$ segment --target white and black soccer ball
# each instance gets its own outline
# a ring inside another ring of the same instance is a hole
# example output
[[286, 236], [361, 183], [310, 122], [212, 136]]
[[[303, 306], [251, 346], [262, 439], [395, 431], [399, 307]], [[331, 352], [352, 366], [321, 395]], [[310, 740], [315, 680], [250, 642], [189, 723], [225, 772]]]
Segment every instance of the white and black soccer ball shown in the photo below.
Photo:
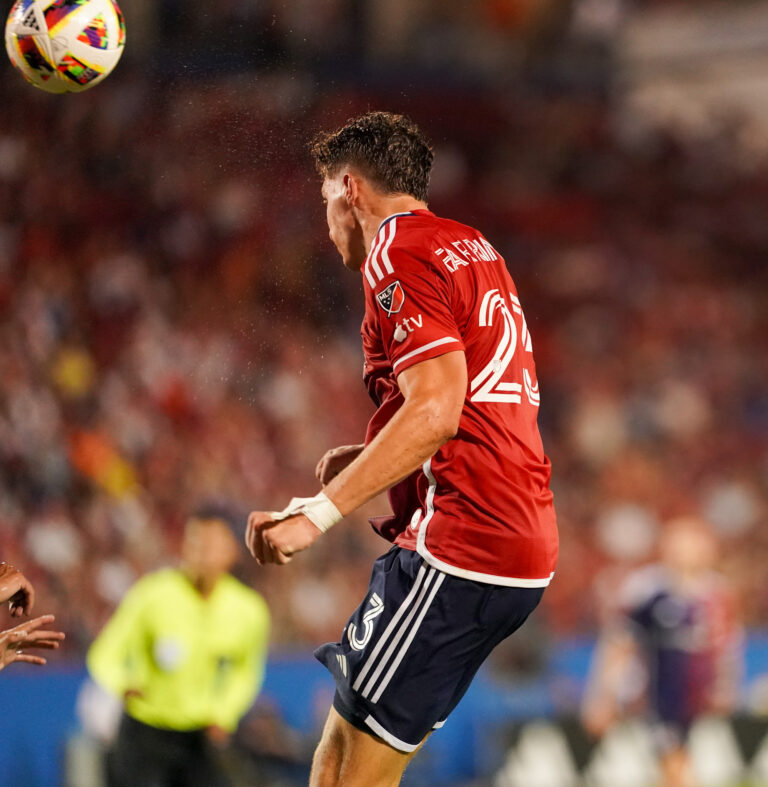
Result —
[[78, 92], [92, 87], [100, 82], [114, 69], [122, 54], [125, 41], [125, 25], [121, 11], [114, 0], [16, 0], [10, 12], [5, 29], [6, 48], [11, 61], [29, 82], [40, 89], [53, 93]]

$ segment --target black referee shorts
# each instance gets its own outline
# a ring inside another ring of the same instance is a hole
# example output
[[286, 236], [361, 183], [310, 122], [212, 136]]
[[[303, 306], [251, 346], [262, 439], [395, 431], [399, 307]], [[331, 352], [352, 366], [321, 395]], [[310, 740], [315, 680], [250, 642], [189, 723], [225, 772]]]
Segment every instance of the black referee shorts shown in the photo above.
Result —
[[446, 574], [428, 565], [418, 553], [395, 546], [374, 563], [368, 593], [345, 627], [341, 642], [325, 644], [315, 651], [315, 657], [329, 669], [337, 685], [334, 706], [340, 715], [357, 728], [377, 736], [402, 752], [413, 752], [430, 731], [441, 726], [466, 691], [481, 664], [497, 644], [520, 627], [540, 601], [544, 588], [518, 588], [480, 583]]
[[180, 731], [156, 728], [141, 722], [123, 713], [116, 741], [107, 758], [107, 787], [231, 787], [232, 783], [225, 770], [219, 754], [208, 740], [204, 730]]

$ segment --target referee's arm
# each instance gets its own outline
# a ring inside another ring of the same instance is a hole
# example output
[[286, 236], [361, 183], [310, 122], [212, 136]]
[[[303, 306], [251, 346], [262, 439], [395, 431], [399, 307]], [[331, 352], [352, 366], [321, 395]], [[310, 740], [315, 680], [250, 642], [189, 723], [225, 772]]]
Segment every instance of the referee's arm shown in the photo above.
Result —
[[127, 691], [141, 691], [143, 682], [141, 665], [139, 661], [139, 649], [137, 644], [143, 632], [142, 619], [146, 601], [143, 583], [140, 579], [130, 590], [89, 649], [86, 661], [89, 673], [96, 682], [120, 698], [124, 698]]
[[270, 628], [270, 618], [267, 604], [260, 598], [250, 625], [241, 624], [244, 635], [240, 657], [231, 664], [226, 681], [216, 696], [213, 724], [233, 733], [239, 721], [252, 705], [264, 680]]

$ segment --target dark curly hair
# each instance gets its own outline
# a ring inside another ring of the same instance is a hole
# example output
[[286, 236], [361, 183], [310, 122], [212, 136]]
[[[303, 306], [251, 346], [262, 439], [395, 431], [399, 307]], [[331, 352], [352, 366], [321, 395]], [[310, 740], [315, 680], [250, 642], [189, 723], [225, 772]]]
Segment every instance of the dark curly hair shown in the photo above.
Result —
[[433, 156], [432, 148], [416, 124], [405, 116], [386, 112], [370, 112], [352, 119], [336, 131], [320, 133], [310, 144], [310, 150], [314, 158], [318, 172], [324, 177], [333, 177], [343, 165], [349, 165], [356, 168], [382, 191], [389, 194], [399, 193], [408, 194], [422, 201], [426, 201]]

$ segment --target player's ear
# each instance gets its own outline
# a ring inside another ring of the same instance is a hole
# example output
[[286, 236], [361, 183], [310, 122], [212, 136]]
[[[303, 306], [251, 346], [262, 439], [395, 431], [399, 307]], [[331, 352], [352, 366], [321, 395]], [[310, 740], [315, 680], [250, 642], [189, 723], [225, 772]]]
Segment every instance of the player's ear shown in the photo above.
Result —
[[359, 181], [352, 173], [345, 173], [343, 179], [344, 195], [348, 205], [353, 206], [356, 204], [359, 196]]

